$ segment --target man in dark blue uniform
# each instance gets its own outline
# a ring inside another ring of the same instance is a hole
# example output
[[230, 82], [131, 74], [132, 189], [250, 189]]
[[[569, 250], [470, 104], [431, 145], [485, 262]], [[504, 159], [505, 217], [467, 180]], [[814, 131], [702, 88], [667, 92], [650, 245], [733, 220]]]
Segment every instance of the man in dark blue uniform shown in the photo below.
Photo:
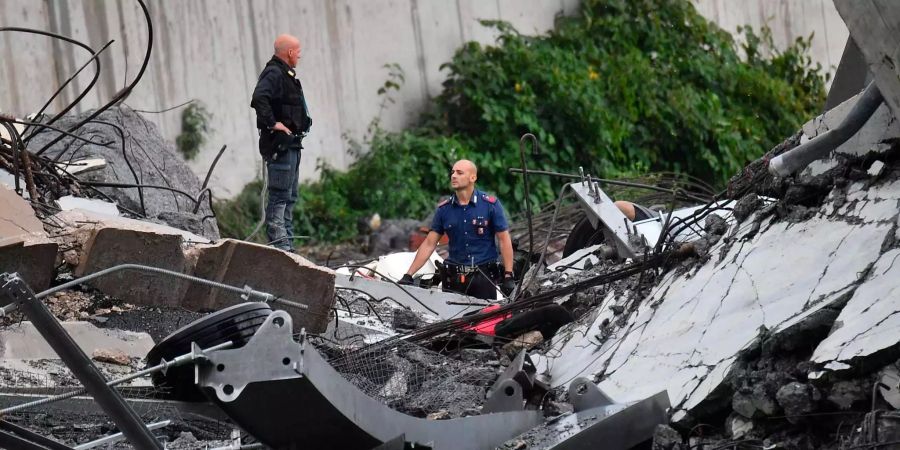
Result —
[[[435, 249], [442, 235], [447, 234], [449, 239], [449, 256], [445, 263], [445, 275], [442, 281], [444, 290], [457, 292], [483, 299], [496, 299], [496, 284], [508, 295], [515, 287], [513, 272], [513, 250], [506, 217], [499, 200], [476, 189], [477, 168], [470, 160], [460, 160], [454, 164], [450, 177], [451, 187], [456, 193], [450, 198], [439, 203], [428, 235], [419, 248], [412, 264], [401, 280], [400, 284], [412, 284], [412, 275], [422, 267]], [[498, 243], [502, 264], [498, 264]]]
[[302, 87], [294, 70], [300, 57], [301, 47], [298, 38], [288, 35], [279, 35], [274, 43], [274, 55], [263, 70], [253, 93], [251, 105], [256, 111], [258, 128], [260, 133], [259, 150], [264, 159], [268, 176], [268, 201], [265, 212], [268, 239], [274, 247], [287, 251], [293, 251], [293, 239], [294, 233], [292, 223], [293, 208], [298, 196], [299, 170], [303, 137], [309, 130], [312, 124]]

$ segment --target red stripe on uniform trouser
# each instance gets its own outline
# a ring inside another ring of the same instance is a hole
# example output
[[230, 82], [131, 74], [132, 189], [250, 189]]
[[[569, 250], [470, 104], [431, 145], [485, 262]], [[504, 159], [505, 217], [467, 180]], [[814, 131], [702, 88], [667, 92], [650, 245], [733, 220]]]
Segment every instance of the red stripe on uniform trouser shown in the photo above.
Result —
[[[471, 326], [467, 326], [465, 329], [471, 330], [479, 334], [494, 336], [495, 334], [495, 328], [497, 324], [510, 317], [511, 317], [511, 313], [491, 318], [477, 323]], [[486, 313], [494, 311], [500, 308], [500, 305], [491, 305], [480, 310], [479, 313]]]

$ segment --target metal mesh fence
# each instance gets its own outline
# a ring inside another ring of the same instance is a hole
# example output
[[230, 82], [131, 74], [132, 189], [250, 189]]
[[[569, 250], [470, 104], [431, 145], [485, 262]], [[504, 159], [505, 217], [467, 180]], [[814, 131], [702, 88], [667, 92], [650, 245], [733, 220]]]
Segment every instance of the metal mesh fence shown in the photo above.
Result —
[[423, 417], [433, 413], [459, 417], [478, 414], [488, 389], [498, 376], [498, 369], [456, 360], [411, 343], [394, 341], [389, 345], [374, 345], [347, 352], [331, 352], [329, 363], [349, 381], [366, 394], [381, 401], [391, 408], [414, 416]]

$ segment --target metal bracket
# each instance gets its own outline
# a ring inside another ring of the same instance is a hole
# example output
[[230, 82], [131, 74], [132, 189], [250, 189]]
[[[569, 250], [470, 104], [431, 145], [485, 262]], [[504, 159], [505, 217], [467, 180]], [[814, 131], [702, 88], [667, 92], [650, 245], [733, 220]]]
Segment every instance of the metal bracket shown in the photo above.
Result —
[[568, 397], [576, 412], [598, 407], [611, 405], [615, 402], [601, 391], [597, 385], [587, 378], [581, 377], [577, 377], [570, 385], [568, 389]]
[[[295, 344], [292, 335], [292, 321], [289, 314], [280, 310], [271, 313], [243, 349], [222, 350], [206, 353], [208, 364], [197, 365], [197, 378], [199, 386], [213, 388], [219, 400], [226, 403], [231, 402], [238, 398], [247, 385], [253, 382], [296, 378], [298, 374], [303, 374], [304, 369], [302, 365], [303, 347]], [[255, 364], [246, 364], [247, 353], [254, 355]]]
[[521, 411], [524, 409], [524, 397], [522, 387], [519, 383], [512, 379], [501, 380], [499, 385], [495, 385], [496, 389], [490, 396], [483, 406], [482, 411], [483, 414], [500, 412]]

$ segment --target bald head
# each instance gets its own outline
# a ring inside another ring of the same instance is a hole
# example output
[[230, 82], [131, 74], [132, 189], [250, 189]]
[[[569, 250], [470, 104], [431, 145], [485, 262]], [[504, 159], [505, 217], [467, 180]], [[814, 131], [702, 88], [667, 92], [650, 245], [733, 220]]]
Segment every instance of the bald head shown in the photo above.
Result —
[[451, 173], [451, 188], [458, 191], [461, 190], [473, 189], [475, 181], [477, 180], [477, 167], [472, 161], [463, 159], [456, 162], [453, 166]]
[[274, 55], [292, 67], [296, 67], [301, 51], [301, 45], [299, 39], [289, 34], [281, 34], [276, 39], [274, 43]]

